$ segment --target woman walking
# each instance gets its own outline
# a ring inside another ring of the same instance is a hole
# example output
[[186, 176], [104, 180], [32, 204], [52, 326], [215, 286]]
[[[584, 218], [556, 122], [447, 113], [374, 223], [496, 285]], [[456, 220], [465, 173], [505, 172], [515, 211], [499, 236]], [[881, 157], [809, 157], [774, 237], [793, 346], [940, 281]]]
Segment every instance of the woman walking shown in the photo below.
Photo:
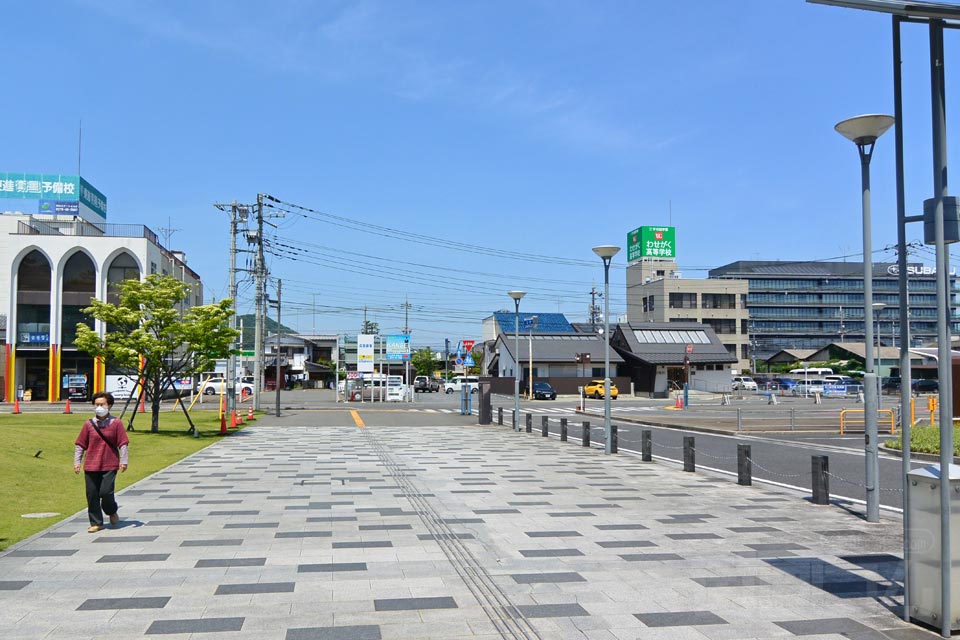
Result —
[[118, 507], [114, 494], [117, 470], [124, 472], [128, 465], [128, 438], [122, 421], [110, 415], [114, 400], [112, 394], [101, 392], [93, 395], [93, 401], [95, 417], [87, 420], [82, 427], [75, 443], [74, 470], [78, 475], [83, 461], [89, 522], [88, 533], [96, 533], [104, 528], [104, 512], [109, 518], [110, 525], [119, 524]]

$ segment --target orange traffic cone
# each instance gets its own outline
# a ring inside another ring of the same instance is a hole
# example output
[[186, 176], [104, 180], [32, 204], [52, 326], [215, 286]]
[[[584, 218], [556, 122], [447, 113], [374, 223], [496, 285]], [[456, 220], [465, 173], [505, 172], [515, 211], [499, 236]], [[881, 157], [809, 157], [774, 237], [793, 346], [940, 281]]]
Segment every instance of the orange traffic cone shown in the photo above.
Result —
[[225, 418], [225, 414], [221, 412], [220, 417], [220, 435], [227, 435], [227, 428]]
[[678, 409], [683, 409], [683, 401], [682, 397], [678, 395], [676, 398], [675, 408]]
[[231, 421], [230, 428], [236, 428], [237, 426], [237, 414], [235, 410], [231, 413]]
[[250, 404], [248, 410], [247, 420], [250, 421], [255, 420], [255, 417], [253, 412], [253, 408], [252, 404]]
[[21, 413], [19, 405], [19, 399], [18, 397], [15, 401], [14, 405], [13, 414], [19, 414]]
[[66, 401], [65, 409], [64, 409], [63, 413], [66, 414], [70, 414], [72, 413], [71, 408], [70, 398], [68, 397]]

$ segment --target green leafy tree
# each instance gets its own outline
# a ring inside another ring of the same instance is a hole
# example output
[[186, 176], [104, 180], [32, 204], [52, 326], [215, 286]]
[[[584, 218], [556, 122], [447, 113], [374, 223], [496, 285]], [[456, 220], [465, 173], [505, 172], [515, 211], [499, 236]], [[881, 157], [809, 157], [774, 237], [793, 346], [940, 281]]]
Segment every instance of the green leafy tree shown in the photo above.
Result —
[[424, 375], [431, 376], [436, 368], [436, 359], [430, 348], [423, 348], [414, 352], [411, 357], [411, 362], [416, 371], [417, 375]]
[[[165, 391], [171, 388], [174, 380], [213, 368], [217, 359], [227, 357], [239, 332], [229, 327], [227, 322], [233, 313], [233, 300], [226, 299], [214, 304], [190, 307], [183, 313], [177, 306], [190, 295], [190, 286], [170, 276], [151, 274], [144, 280], [126, 280], [118, 284], [119, 298], [117, 305], [92, 299], [91, 305], [83, 310], [85, 314], [106, 324], [107, 332], [103, 338], [84, 323], [77, 324], [76, 347], [96, 357], [103, 357], [108, 365], [118, 369], [135, 378], [142, 375], [147, 396], [151, 401], [152, 416], [151, 431], [159, 431], [160, 401]], [[142, 374], [139, 369], [141, 356], [144, 362]]]

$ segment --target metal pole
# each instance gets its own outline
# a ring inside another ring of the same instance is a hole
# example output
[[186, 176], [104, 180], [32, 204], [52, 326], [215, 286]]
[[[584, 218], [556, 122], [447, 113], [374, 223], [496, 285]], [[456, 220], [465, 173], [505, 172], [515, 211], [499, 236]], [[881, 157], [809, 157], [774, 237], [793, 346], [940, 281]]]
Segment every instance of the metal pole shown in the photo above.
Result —
[[281, 375], [281, 335], [282, 331], [281, 318], [281, 292], [282, 282], [278, 278], [277, 287], [277, 326], [276, 349], [275, 376], [276, 398], [275, 416], [280, 417], [280, 412]]
[[874, 370], [873, 337], [872, 237], [870, 188], [870, 161], [875, 142], [869, 142], [869, 151], [863, 143], [857, 143], [861, 164], [863, 234], [864, 317], [865, 370], [864, 381], [865, 443], [866, 518], [868, 522], [879, 522], [879, 503], [878, 478], [879, 466], [878, 451], [877, 394], [876, 375]]
[[934, 185], [933, 193], [936, 261], [938, 348], [938, 360], [940, 431], [940, 531], [941, 553], [940, 567], [941, 575], [941, 636], [950, 637], [953, 618], [951, 608], [951, 590], [952, 582], [950, 509], [950, 469], [954, 447], [952, 409], [952, 351], [951, 347], [948, 258], [944, 234], [944, 199], [948, 194], [947, 181], [943, 21], [931, 20], [929, 24]]
[[610, 346], [609, 301], [609, 269], [612, 257], [603, 258], [604, 268], [604, 364], [605, 368], [604, 389], [604, 416], [605, 454], [612, 454], [611, 413], [611, 391], [610, 368], [610, 358], [609, 354]]
[[334, 383], [335, 397], [335, 402], [340, 403], [339, 386], [339, 382], [340, 346], [340, 336], [338, 332], [336, 336], [335, 356], [335, 379]]
[[520, 414], [519, 407], [519, 370], [520, 366], [519, 341], [519, 298], [515, 298], [515, 356], [514, 360], [515, 364], [514, 377], [514, 418], [513, 429], [519, 430], [518, 418]]

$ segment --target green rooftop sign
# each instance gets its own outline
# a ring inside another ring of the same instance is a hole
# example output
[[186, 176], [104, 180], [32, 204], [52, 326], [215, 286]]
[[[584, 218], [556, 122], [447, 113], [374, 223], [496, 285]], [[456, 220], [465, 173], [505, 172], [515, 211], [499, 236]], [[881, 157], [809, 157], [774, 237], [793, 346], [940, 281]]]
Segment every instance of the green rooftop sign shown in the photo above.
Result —
[[627, 245], [628, 249], [627, 258], [628, 262], [648, 258], [676, 258], [675, 227], [664, 227], [642, 226], [628, 233], [627, 238]]

